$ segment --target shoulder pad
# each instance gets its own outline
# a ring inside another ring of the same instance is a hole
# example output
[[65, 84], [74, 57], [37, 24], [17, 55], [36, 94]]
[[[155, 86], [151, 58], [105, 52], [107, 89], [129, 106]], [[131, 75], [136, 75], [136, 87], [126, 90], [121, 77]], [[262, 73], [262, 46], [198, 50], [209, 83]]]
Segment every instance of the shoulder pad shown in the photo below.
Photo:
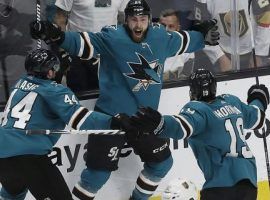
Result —
[[217, 97], [220, 97], [224, 99], [240, 99], [234, 95], [230, 94], [223, 94]]
[[118, 26], [117, 28], [117, 25], [106, 25], [105, 28], [117, 30]]
[[202, 3], [207, 3], [207, 0], [196, 0], [197, 2]]
[[47, 86], [45, 90], [47, 90], [49, 92], [57, 92], [55, 93], [60, 92], [67, 92], [71, 91], [69, 88], [61, 84], [59, 84], [54, 81], [53, 81], [48, 85]]
[[234, 103], [233, 104], [241, 102], [241, 100], [236, 96], [229, 94], [223, 94], [217, 97], [218, 98], [219, 97], [224, 99], [225, 100], [230, 103]]
[[160, 28], [161, 26], [161, 24], [156, 22], [153, 22], [152, 24], [153, 28]]
[[224, 98], [222, 99], [228, 98], [232, 95], [228, 94], [222, 94], [219, 96], [216, 97], [218, 98], [219, 97]]
[[191, 113], [189, 114], [193, 114], [196, 112], [194, 111], [200, 112], [200, 110], [205, 109], [203, 108], [207, 105], [203, 102], [199, 101], [191, 101], [189, 102], [185, 105], [181, 111], [182, 112]]

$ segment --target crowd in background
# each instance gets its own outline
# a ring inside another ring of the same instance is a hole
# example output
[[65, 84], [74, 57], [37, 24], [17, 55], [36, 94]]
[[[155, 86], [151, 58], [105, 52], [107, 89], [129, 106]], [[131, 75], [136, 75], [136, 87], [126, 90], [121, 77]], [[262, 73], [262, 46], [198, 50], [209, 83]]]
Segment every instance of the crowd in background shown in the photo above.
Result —
[[[212, 0], [147, 0], [152, 10], [153, 15], [152, 18], [153, 22], [158, 22], [166, 26], [168, 31], [177, 31], [188, 30], [190, 26], [198, 21], [214, 18], [217, 19], [219, 30], [221, 37], [219, 46], [206, 46], [202, 51], [173, 57], [167, 60], [165, 66], [163, 79], [166, 81], [175, 81], [185, 79], [190, 75], [190, 73], [199, 67], [204, 66], [215, 74], [225, 73], [229, 71], [249, 70], [257, 66], [262, 67], [268, 66], [270, 62], [269, 56], [270, 34], [270, 4], [268, 0], [253, 0], [250, 6], [247, 0], [232, 1]], [[0, 0], [0, 43], [1, 47], [0, 54], [0, 102], [6, 102], [9, 95], [9, 90], [18, 76], [25, 71], [20, 65], [25, 54], [36, 47], [35, 41], [31, 40], [28, 31], [28, 23], [32, 20], [36, 18], [36, 2], [32, 0], [21, 1], [11, 0]], [[41, 18], [51, 21], [59, 25], [63, 30], [82, 31], [99, 31], [103, 26], [123, 23], [123, 10], [128, 0], [93, 0], [89, 5], [88, 1], [77, 1], [47, 0], [41, 2]], [[75, 92], [87, 91], [95, 89], [98, 89], [98, 74], [99, 58], [94, 58], [89, 61], [83, 61], [78, 58], [67, 55], [60, 49], [52, 46], [51, 48], [56, 51], [62, 60], [62, 65], [66, 65], [69, 69], [62, 80]]]

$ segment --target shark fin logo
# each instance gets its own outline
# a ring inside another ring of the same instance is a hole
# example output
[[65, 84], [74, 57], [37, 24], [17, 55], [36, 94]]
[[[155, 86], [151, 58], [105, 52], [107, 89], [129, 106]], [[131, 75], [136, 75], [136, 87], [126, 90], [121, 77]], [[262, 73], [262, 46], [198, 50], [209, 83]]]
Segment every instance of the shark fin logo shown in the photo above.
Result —
[[132, 70], [134, 72], [130, 73], [124, 73], [124, 75], [128, 77], [133, 79], [138, 80], [138, 82], [132, 90], [134, 91], [138, 91], [142, 88], [146, 91], [150, 84], [160, 84], [161, 82], [160, 76], [161, 74], [162, 69], [162, 65], [156, 60], [149, 62], [141, 55], [138, 53], [136, 53], [139, 59], [139, 62], [137, 63], [128, 62], [128, 64]]

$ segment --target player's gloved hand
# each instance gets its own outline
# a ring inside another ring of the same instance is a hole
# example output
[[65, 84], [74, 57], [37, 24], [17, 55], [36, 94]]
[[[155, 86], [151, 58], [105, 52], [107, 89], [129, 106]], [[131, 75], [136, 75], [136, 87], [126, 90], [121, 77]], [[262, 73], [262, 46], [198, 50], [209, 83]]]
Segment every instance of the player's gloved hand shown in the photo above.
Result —
[[44, 40], [46, 44], [56, 43], [60, 45], [64, 40], [65, 36], [64, 32], [56, 25], [51, 23], [48, 21], [43, 21], [37, 22], [39, 21], [34, 21], [29, 24], [30, 28], [30, 33], [33, 39], [40, 39]]
[[70, 69], [70, 64], [72, 61], [72, 59], [68, 53], [62, 50], [58, 52], [58, 56], [60, 61], [60, 69], [57, 73], [55, 79], [55, 80], [57, 83], [61, 83], [62, 81], [63, 75], [66, 75], [68, 70]]
[[138, 130], [133, 125], [131, 119], [127, 114], [123, 113], [119, 113], [112, 117], [111, 124], [111, 129], [117, 129], [122, 130], [126, 132], [125, 136], [126, 136], [128, 140], [135, 139], [139, 136]]
[[139, 130], [139, 134], [154, 135], [159, 135], [164, 129], [165, 124], [164, 119], [164, 117], [157, 111], [149, 107], [143, 107], [142, 106], [136, 114], [136, 115], [131, 117], [132, 123], [133, 126], [136, 127], [137, 130]]
[[252, 85], [249, 89], [248, 91], [248, 95], [247, 102], [249, 103], [256, 99], [260, 100], [263, 105], [265, 110], [266, 110], [267, 107], [269, 103], [269, 93], [268, 89], [265, 85], [261, 84], [260, 85], [254, 84], [256, 85]]
[[59, 53], [60, 65], [60, 69], [65, 75], [66, 73], [70, 68], [70, 65], [72, 61], [72, 59], [70, 55], [65, 51], [60, 51]]
[[191, 30], [197, 31], [202, 33], [204, 37], [205, 41], [205, 44], [208, 45], [214, 46], [219, 44], [218, 41], [220, 38], [220, 33], [218, 31], [217, 20], [215, 19], [211, 19], [213, 20], [207, 20], [202, 22], [196, 23], [191, 27]]

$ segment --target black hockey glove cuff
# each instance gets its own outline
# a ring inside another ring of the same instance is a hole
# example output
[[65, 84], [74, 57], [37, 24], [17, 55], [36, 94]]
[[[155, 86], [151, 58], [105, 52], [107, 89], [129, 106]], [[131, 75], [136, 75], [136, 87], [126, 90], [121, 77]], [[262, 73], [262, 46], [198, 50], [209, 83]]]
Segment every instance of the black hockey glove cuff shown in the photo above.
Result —
[[263, 104], [265, 111], [269, 103], [269, 93], [268, 89], [265, 85], [261, 84], [259, 85], [252, 85], [248, 91], [248, 95], [247, 102], [249, 103], [256, 99], [261, 100], [259, 101]]
[[129, 116], [124, 113], [118, 113], [120, 114], [116, 114], [113, 118], [112, 116], [111, 125], [111, 129], [117, 129], [125, 131], [126, 133], [125, 135], [128, 140], [132, 140], [137, 138], [139, 135], [138, 130], [132, 124], [132, 122]]
[[143, 107], [139, 109], [139, 110], [136, 114], [136, 115], [131, 117], [132, 123], [134, 127], [139, 130], [140, 133], [143, 134], [150, 135], [150, 134], [154, 135], [158, 135], [163, 131], [165, 126], [164, 117], [157, 111], [149, 107], [143, 108], [145, 107]]
[[70, 65], [72, 61], [72, 59], [70, 55], [65, 51], [60, 51], [59, 53], [60, 65], [60, 69], [64, 74], [70, 69]]
[[30, 28], [30, 33], [33, 39], [40, 39], [44, 40], [46, 44], [56, 43], [59, 45], [63, 42], [65, 38], [65, 34], [58, 26], [47, 21], [43, 21], [37, 22], [39, 21], [34, 21], [29, 24]]
[[62, 50], [60, 50], [57, 55], [58, 55], [58, 57], [60, 61], [60, 69], [56, 74], [55, 81], [60, 84], [62, 81], [63, 76], [67, 74], [67, 70], [68, 72], [70, 68], [70, 64], [72, 61], [72, 59], [68, 53]]
[[211, 19], [213, 20], [209, 20], [201, 22], [195, 23], [191, 28], [191, 30], [197, 31], [202, 33], [204, 37], [205, 41], [205, 44], [208, 45], [214, 46], [219, 44], [218, 41], [220, 38], [220, 33], [218, 31], [217, 20], [215, 19]]

